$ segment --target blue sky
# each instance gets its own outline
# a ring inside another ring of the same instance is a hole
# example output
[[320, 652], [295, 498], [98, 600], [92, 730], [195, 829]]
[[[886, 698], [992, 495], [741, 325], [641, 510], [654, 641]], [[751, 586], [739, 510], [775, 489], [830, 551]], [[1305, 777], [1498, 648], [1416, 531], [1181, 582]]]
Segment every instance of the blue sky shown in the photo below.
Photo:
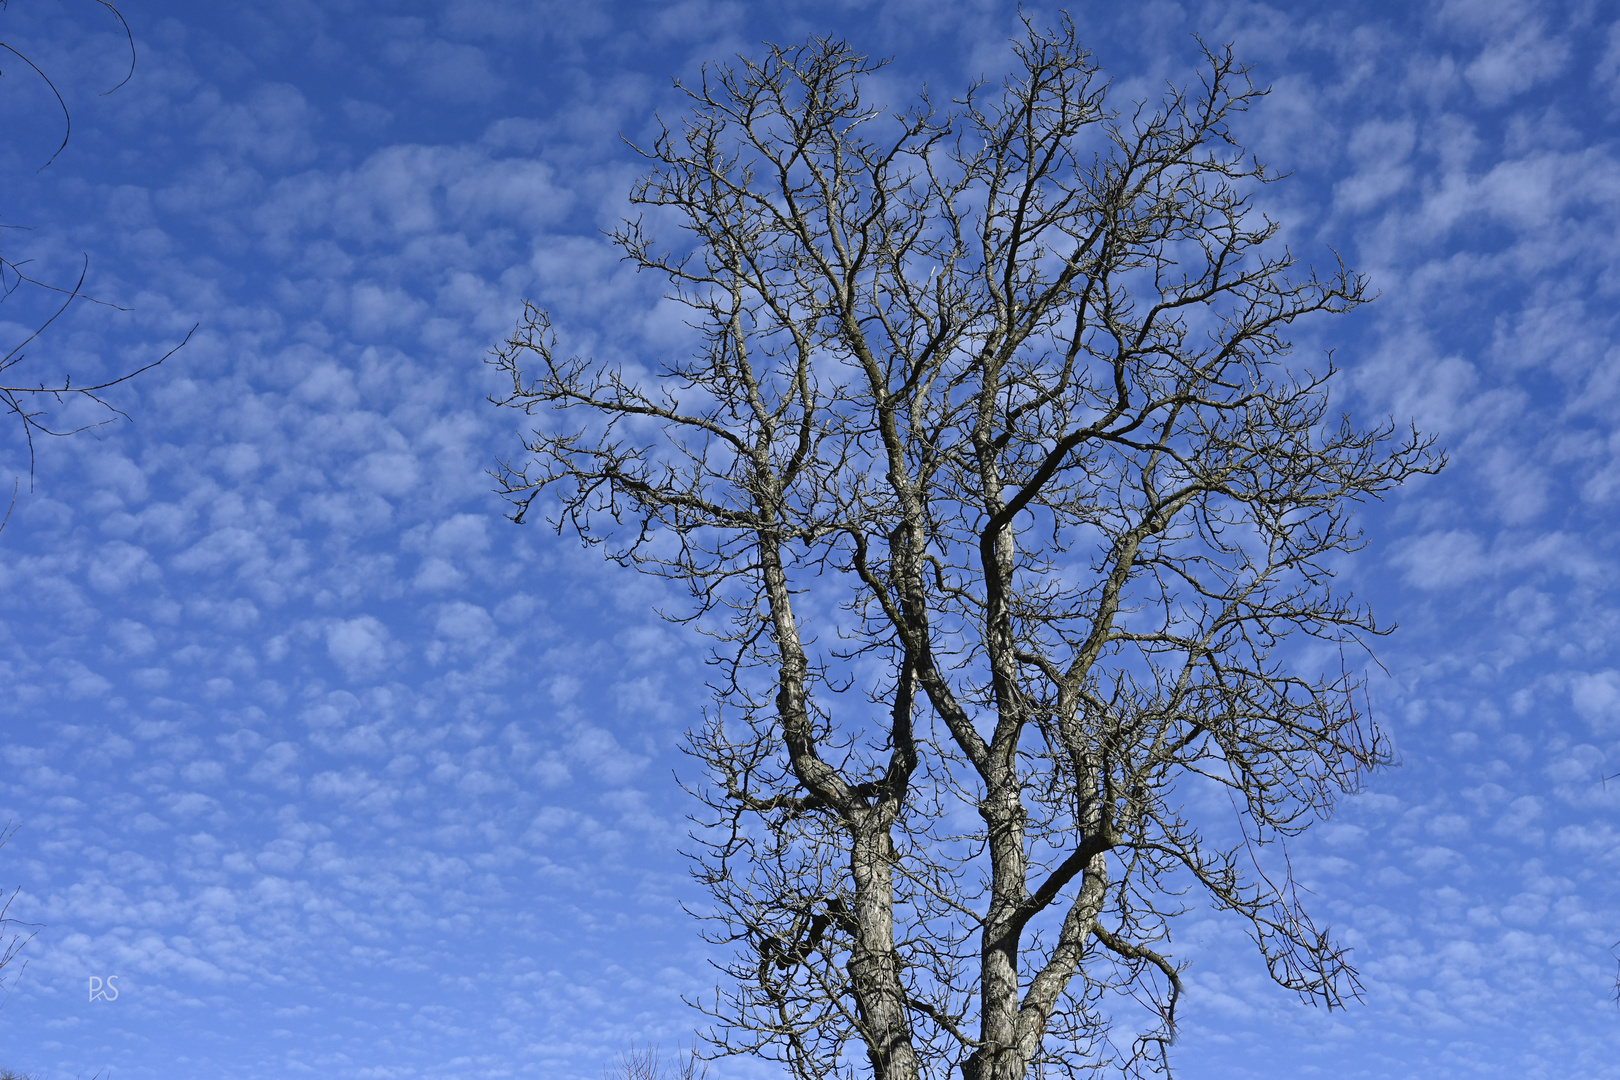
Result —
[[[1001, 2], [559, 4], [511, 0], [123, 5], [140, 52], [133, 80], [108, 96], [128, 60], [116, 24], [89, 0], [15, 0], [0, 12], [0, 36], [50, 72], [72, 109], [72, 143], [42, 172], [62, 132], [50, 92], [13, 62], [1, 64], [0, 212], [6, 255], [65, 282], [89, 253], [88, 291], [111, 306], [80, 305], [30, 349], [29, 370], [88, 379], [155, 359], [200, 323], [186, 349], [115, 396], [133, 420], [41, 446], [32, 491], [25, 451], [7, 431], [0, 462], [22, 487], [0, 547], [0, 817], [21, 827], [0, 856], [0, 886], [21, 888], [11, 914], [41, 925], [0, 1012], [0, 1065], [53, 1077], [594, 1077], [630, 1041], [687, 1042], [696, 1019], [680, 1002], [715, 982], [689, 918], [679, 740], [702, 704], [702, 643], [655, 617], [664, 590], [543, 529], [508, 525], [484, 471], [516, 446], [517, 419], [489, 408], [483, 356], [530, 297], [549, 308], [570, 345], [606, 357], [653, 358], [683, 338], [656, 281], [629, 272], [600, 233], [624, 214], [637, 163], [621, 142], [680, 109], [669, 78], [766, 41], [836, 34], [893, 61], [883, 85], [898, 100], [925, 82], [945, 92], [1005, 69], [1017, 8]], [[1348, 408], [1415, 422], [1442, 439], [1453, 465], [1365, 515], [1371, 544], [1344, 577], [1401, 630], [1382, 644], [1369, 696], [1402, 761], [1294, 847], [1294, 867], [1356, 952], [1367, 1002], [1329, 1015], [1271, 986], [1235, 923], [1200, 911], [1181, 927], [1176, 955], [1191, 961], [1179, 1056], [1184, 1077], [1620, 1077], [1620, 1015], [1613, 994], [1620, 926], [1620, 781], [1620, 665], [1615, 528], [1619, 483], [1620, 13], [1613, 4], [1475, 0], [1407, 5], [1093, 4], [1074, 14], [1125, 101], [1194, 74], [1195, 34], [1233, 44], [1274, 92], [1238, 129], [1268, 163], [1293, 173], [1268, 203], [1302, 258], [1324, 263], [1336, 249], [1383, 294], [1356, 315], [1301, 329], [1301, 354], [1336, 348]], [[47, 311], [44, 294], [22, 292], [0, 305], [0, 341], [8, 349]], [[117, 976], [118, 1000], [87, 1001], [89, 977]], [[771, 1076], [744, 1062], [720, 1062], [712, 1077]]]

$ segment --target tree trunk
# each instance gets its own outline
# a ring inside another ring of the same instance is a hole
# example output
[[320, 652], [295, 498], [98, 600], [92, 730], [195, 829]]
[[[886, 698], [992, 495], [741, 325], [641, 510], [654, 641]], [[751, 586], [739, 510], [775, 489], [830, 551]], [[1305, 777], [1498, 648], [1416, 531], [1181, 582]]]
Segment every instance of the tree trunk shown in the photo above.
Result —
[[919, 1080], [919, 1066], [894, 943], [893, 874], [894, 847], [888, 833], [888, 815], [869, 811], [855, 823], [851, 866], [855, 889], [854, 917], [857, 930], [849, 964], [850, 979], [868, 1034], [867, 1040], [874, 1080]]
[[[992, 872], [991, 901], [981, 936], [981, 964], [982, 968], [980, 1038], [983, 1044], [964, 1064], [964, 1080], [1022, 1080], [1023, 1069], [1015, 1049], [1020, 997], [1018, 958], [1022, 926], [1018, 916], [1025, 894], [1027, 859], [1024, 847], [1025, 817], [1016, 782], [1007, 768], [1007, 775], [985, 798], [979, 811], [986, 822]], [[1002, 765], [998, 758], [991, 768]]]

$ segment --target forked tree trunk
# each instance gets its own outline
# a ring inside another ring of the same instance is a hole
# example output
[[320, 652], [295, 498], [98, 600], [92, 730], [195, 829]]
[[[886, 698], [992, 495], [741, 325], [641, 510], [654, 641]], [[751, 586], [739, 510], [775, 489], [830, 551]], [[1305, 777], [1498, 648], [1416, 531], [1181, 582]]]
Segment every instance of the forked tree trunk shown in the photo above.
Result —
[[[1250, 869], [1255, 846], [1281, 839], [1382, 759], [1341, 672], [1297, 672], [1276, 643], [1295, 632], [1343, 646], [1380, 631], [1370, 612], [1333, 590], [1332, 568], [1362, 544], [1354, 506], [1444, 462], [1421, 436], [1341, 421], [1326, 392], [1332, 370], [1286, 364], [1288, 328], [1305, 315], [1350, 311], [1368, 297], [1358, 275], [1300, 273], [1251, 199], [1274, 176], [1237, 146], [1229, 123], [1261, 94], [1228, 51], [1213, 51], [1198, 89], [1170, 91], [1159, 107], [1109, 108], [1105, 80], [1068, 23], [1015, 40], [1016, 69], [999, 91], [974, 87], [944, 116], [927, 100], [901, 117], [861, 101], [862, 81], [880, 66], [825, 38], [706, 73], [680, 126], [660, 129], [633, 201], [676, 215], [689, 243], [675, 248], [637, 219], [614, 234], [631, 263], [664, 275], [706, 332], [701, 347], [651, 375], [558, 353], [546, 316], [535, 307], [496, 361], [513, 382], [506, 404], [550, 415], [500, 477], [519, 512], [550, 488], [562, 521], [624, 562], [687, 585], [717, 646], [715, 704], [690, 744], [707, 771], [698, 873], [714, 899], [712, 940], [735, 948], [724, 988], [704, 1003], [719, 1052], [779, 1059], [800, 1080], [846, 1078], [866, 1051], [872, 1080], [939, 1080], [960, 1062], [965, 1080], [1027, 1080], [1032, 1070], [1139, 1065], [1091, 1058], [1097, 1046], [1144, 1046], [1156, 1070], [1173, 1033], [1179, 962], [1159, 951], [1188, 884], [1246, 923], [1278, 983], [1334, 1006], [1357, 987], [1343, 950], [1311, 924], [1290, 884]], [[1242, 818], [1243, 842], [1214, 847], [1184, 804], [1188, 777], [1225, 787]], [[1160, 1008], [1159, 1025], [1127, 1045], [1088, 1004], [1116, 991]]]

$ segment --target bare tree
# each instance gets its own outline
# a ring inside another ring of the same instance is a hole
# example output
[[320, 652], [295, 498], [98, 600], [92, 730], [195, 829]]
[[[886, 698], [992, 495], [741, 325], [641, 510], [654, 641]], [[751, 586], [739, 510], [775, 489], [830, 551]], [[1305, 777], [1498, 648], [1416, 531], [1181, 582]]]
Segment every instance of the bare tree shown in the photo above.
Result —
[[604, 1080], [704, 1080], [708, 1069], [693, 1049], [677, 1053], [673, 1062], [665, 1063], [656, 1047], [632, 1045], [628, 1050], [620, 1054], [614, 1067], [604, 1072]]
[[[555, 522], [627, 564], [688, 586], [696, 606], [682, 617], [716, 638], [714, 698], [689, 747], [706, 772], [697, 874], [713, 895], [712, 939], [736, 950], [708, 1012], [716, 1052], [771, 1056], [804, 1079], [851, 1075], [860, 1060], [878, 1080], [954, 1075], [976, 1080], [1165, 1068], [1183, 965], [1168, 948], [1177, 915], [1201, 904], [1242, 920], [1278, 984], [1333, 1007], [1360, 989], [1343, 948], [1311, 919], [1274, 844], [1304, 828], [1384, 757], [1378, 732], [1354, 707], [1341, 649], [1383, 629], [1332, 581], [1337, 561], [1362, 546], [1353, 508], [1443, 461], [1419, 433], [1357, 426], [1329, 406], [1333, 365], [1289, 363], [1288, 327], [1303, 315], [1346, 312], [1368, 298], [1358, 275], [1301, 271], [1252, 200], [1274, 175], [1237, 145], [1229, 123], [1260, 94], [1229, 50], [1211, 50], [1199, 85], [1114, 112], [1100, 70], [1067, 22], [1053, 32], [1027, 25], [1006, 83], [893, 115], [862, 98], [873, 64], [841, 42], [819, 39], [706, 72], [680, 125], [663, 127], [632, 201], [674, 216], [685, 238], [667, 253], [640, 219], [614, 234], [627, 260], [666, 277], [703, 335], [701, 348], [650, 373], [561, 353], [546, 314], [534, 305], [493, 361], [512, 381], [500, 402], [541, 418], [521, 457], [496, 473], [518, 521], [548, 492]], [[1111, 1036], [1132, 998], [1134, 1040]]]

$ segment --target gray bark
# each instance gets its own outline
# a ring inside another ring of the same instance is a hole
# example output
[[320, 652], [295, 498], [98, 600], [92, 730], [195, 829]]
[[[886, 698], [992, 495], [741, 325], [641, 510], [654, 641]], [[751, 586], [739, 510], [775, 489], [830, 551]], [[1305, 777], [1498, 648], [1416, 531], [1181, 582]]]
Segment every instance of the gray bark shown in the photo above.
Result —
[[[555, 517], [628, 564], [687, 584], [724, 674], [690, 749], [707, 767], [698, 872], [713, 894], [714, 938], [736, 950], [709, 1012], [716, 1051], [773, 1056], [803, 1080], [846, 1075], [857, 1064], [880, 1079], [1020, 1080], [1041, 1067], [1159, 1069], [1172, 1034], [1180, 965], [1166, 945], [1186, 884], [1246, 922], [1279, 984], [1334, 1006], [1357, 987], [1343, 949], [1310, 921], [1287, 877], [1270, 876], [1251, 854], [1296, 832], [1382, 758], [1377, 733], [1353, 707], [1348, 673], [1295, 671], [1281, 645], [1292, 633], [1348, 644], [1380, 630], [1370, 613], [1336, 592], [1325, 559], [1360, 547], [1353, 506], [1442, 463], [1424, 438], [1329, 419], [1330, 369], [1289, 364], [1285, 329], [1299, 317], [1348, 311], [1366, 298], [1357, 276], [1300, 274], [1249, 199], [1271, 176], [1237, 147], [1228, 122], [1259, 94], [1228, 52], [1212, 52], [1198, 93], [1172, 92], [1156, 111], [1110, 112], [1097, 67], [1066, 26], [1016, 41], [1017, 72], [996, 95], [977, 88], [946, 115], [924, 103], [896, 118], [860, 98], [869, 63], [842, 44], [820, 40], [705, 74], [686, 117], [645, 151], [653, 169], [632, 197], [674, 217], [687, 239], [667, 254], [640, 220], [615, 236], [632, 262], [663, 276], [708, 332], [706, 347], [646, 379], [557, 351], [545, 313], [535, 306], [495, 361], [512, 379], [508, 403], [542, 417], [521, 459], [500, 474], [519, 521], [544, 491]], [[1225, 787], [1245, 824], [1240, 843], [1210, 844], [1181, 809], [1189, 785]], [[1127, 995], [1158, 1002], [1159, 1018], [1128, 1043], [1115, 1038], [1102, 1007]]]

